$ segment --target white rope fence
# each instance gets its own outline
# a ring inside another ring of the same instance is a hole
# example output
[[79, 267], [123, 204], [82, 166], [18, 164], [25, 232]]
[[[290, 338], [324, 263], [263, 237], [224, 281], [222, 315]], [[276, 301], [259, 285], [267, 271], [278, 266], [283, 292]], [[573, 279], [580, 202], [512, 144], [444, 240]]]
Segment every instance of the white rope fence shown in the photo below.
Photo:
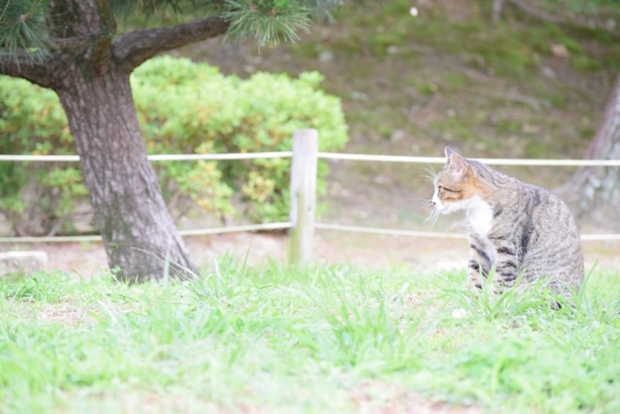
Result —
[[[209, 161], [240, 160], [274, 158], [293, 158], [293, 163], [296, 157], [304, 158], [292, 151], [274, 152], [211, 154], [175, 154], [149, 155], [148, 160], [161, 162], [172, 161]], [[397, 236], [462, 239], [467, 238], [467, 234], [459, 233], [431, 232], [381, 228], [375, 228], [323, 223], [312, 223], [314, 229], [342, 231]], [[548, 159], [473, 159], [489, 165], [520, 166], [562, 166], [585, 167], [620, 167], [620, 160], [570, 160]], [[330, 160], [430, 164], [445, 164], [445, 157], [430, 157], [354, 154], [322, 152], [316, 152], [316, 158]], [[293, 219], [289, 222], [271, 223], [179, 231], [181, 236], [209, 235], [227, 233], [278, 230], [295, 228], [296, 223]], [[0, 237], [0, 243], [23, 243], [78, 242], [101, 241], [101, 236], [94, 235], [88, 236], [26, 237]], [[23, 162], [79, 162], [79, 156], [75, 155], [0, 155], [0, 161]], [[587, 234], [580, 237], [584, 241], [607, 241], [620, 240], [620, 234]], [[291, 195], [296, 194], [297, 189], [291, 188]], [[312, 210], [313, 212], [315, 201], [311, 199]]]
[[[151, 161], [194, 161], [203, 160], [207, 161], [230, 160], [258, 159], [261, 158], [291, 158], [294, 154], [291, 152], [278, 151], [278, 152], [242, 153], [210, 154], [167, 154], [149, 155], [147, 158]], [[0, 155], [0, 161], [39, 162], [79, 162], [80, 158], [78, 155]]]
[[[240, 153], [214, 154], [169, 154], [149, 155], [148, 159], [152, 161], [195, 161], [199, 160], [210, 161], [257, 159], [264, 158], [293, 158], [293, 151], [280, 151], [276, 152]], [[548, 159], [505, 159], [473, 158], [471, 159], [490, 165], [519, 166], [605, 166], [609, 167], [620, 166], [620, 160], [570, 160]], [[318, 152], [317, 157], [323, 159], [376, 162], [410, 163], [425, 164], [445, 164], [445, 157], [428, 157], [358, 154]], [[79, 162], [79, 155], [0, 155], [0, 161], [35, 162]]]
[[[620, 166], [620, 160], [569, 160], [547, 159], [505, 159], [471, 158], [473, 160], [489, 165], [522, 166]], [[446, 160], [444, 157], [429, 157], [407, 156], [377, 155], [335, 153], [319, 152], [318, 157], [324, 159], [359, 161], [378, 162], [408, 163], [431, 164], [444, 164]]]
[[[385, 229], [364, 227], [322, 223], [315, 223], [315, 228], [318, 229], [344, 231], [348, 232], [365, 233], [384, 235], [429, 238], [463, 239], [467, 239], [468, 235], [464, 233], [429, 232], [419, 231], [413, 231], [393, 229]], [[588, 234], [580, 236], [582, 241], [609, 241], [620, 240], [620, 234]]]
[[[292, 226], [290, 222], [282, 222], [278, 223], [271, 223], [251, 225], [234, 226], [217, 228], [189, 230], [179, 230], [180, 236], [187, 236], [208, 235], [228, 233], [239, 232], [245, 232], [290, 229]], [[91, 235], [87, 236], [64, 236], [42, 237], [0, 237], [0, 243], [35, 243], [39, 242], [43, 243], [58, 242], [95, 242], [103, 240], [100, 235]]]
[[365, 233], [385, 235], [398, 236], [420, 237], [427, 238], [440, 238], [463, 239], [468, 239], [467, 235], [463, 233], [428, 232], [420, 231], [413, 231], [393, 229], [385, 229], [364, 227], [343, 225], [322, 223], [315, 223], [315, 228], [319, 229], [345, 231], [350, 232]]

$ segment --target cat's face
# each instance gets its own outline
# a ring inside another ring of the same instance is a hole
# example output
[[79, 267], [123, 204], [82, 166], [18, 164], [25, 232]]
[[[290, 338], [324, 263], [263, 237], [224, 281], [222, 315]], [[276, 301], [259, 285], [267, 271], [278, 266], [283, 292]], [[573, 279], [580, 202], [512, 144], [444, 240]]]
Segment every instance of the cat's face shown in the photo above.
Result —
[[449, 214], [453, 212], [470, 208], [476, 201], [480, 199], [481, 189], [476, 178], [476, 173], [466, 161], [447, 146], [445, 150], [446, 159], [446, 163], [443, 169], [434, 177], [434, 193], [431, 201], [436, 212], [443, 214]]

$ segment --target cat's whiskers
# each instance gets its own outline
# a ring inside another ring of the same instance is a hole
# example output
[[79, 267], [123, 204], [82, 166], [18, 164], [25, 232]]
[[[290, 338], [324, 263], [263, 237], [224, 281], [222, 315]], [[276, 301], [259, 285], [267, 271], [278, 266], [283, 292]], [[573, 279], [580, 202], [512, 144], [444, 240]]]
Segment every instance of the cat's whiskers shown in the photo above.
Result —
[[423, 175], [424, 177], [429, 179], [433, 183], [437, 176], [437, 174], [433, 168], [429, 165], [428, 165], [422, 169], [427, 173]]
[[[424, 222], [427, 223], [431, 223], [431, 228], [433, 228], [438, 220], [440, 212], [434, 204], [431, 199], [419, 199], [424, 202], [419, 211], [419, 212], [430, 210]], [[434, 183], [437, 177], [437, 173], [430, 164], [429, 164], [422, 168], [427, 173], [423, 176], [429, 180]]]
[[432, 201], [429, 199], [418, 197], [418, 201], [421, 202], [421, 206], [417, 209], [418, 214], [426, 211], [433, 207], [432, 205]]
[[423, 166], [424, 171], [425, 171], [434, 178], [437, 176], [437, 173], [434, 169], [430, 164], [427, 164], [424, 168]]
[[434, 227], [440, 215], [440, 210], [435, 206], [433, 206], [431, 201], [429, 200], [428, 202], [431, 207], [432, 205], [432, 209], [427, 217], [424, 222], [426, 223], [430, 223], [431, 224], [431, 228], [435, 228]]

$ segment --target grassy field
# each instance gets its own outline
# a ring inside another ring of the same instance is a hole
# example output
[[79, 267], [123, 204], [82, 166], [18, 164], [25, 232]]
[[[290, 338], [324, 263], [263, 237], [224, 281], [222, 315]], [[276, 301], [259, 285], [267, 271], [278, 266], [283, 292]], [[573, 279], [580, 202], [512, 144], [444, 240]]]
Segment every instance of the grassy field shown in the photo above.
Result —
[[346, 265], [293, 268], [274, 262], [251, 268], [224, 256], [204, 271], [203, 279], [184, 283], [171, 281], [133, 286], [115, 283], [109, 274], [90, 280], [77, 280], [61, 273], [41, 273], [32, 278], [0, 280], [0, 412], [136, 412], [312, 413], [535, 412], [539, 413], [620, 412], [620, 274], [594, 271], [572, 306], [564, 306], [558, 311], [549, 310], [547, 294], [540, 290], [496, 296], [485, 291], [477, 295], [463, 289], [465, 273], [424, 275], [402, 268], [371, 271]]

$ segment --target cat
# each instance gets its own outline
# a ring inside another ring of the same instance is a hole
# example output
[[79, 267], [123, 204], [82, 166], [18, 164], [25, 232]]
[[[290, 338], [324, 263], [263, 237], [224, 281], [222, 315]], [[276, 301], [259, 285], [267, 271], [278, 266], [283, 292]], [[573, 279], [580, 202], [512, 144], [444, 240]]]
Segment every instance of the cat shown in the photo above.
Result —
[[444, 168], [434, 176], [434, 194], [431, 201], [435, 216], [464, 210], [468, 220], [470, 248], [470, 257], [468, 265], [468, 278], [471, 285], [480, 288], [492, 271], [496, 290], [501, 291], [513, 287], [519, 279], [528, 284], [540, 280], [561, 296], [569, 296], [580, 287], [584, 279], [584, 261], [580, 238], [575, 222], [568, 208], [560, 198], [545, 189], [528, 184], [494, 170], [480, 162], [463, 158], [447, 146], [445, 150], [446, 162]]

